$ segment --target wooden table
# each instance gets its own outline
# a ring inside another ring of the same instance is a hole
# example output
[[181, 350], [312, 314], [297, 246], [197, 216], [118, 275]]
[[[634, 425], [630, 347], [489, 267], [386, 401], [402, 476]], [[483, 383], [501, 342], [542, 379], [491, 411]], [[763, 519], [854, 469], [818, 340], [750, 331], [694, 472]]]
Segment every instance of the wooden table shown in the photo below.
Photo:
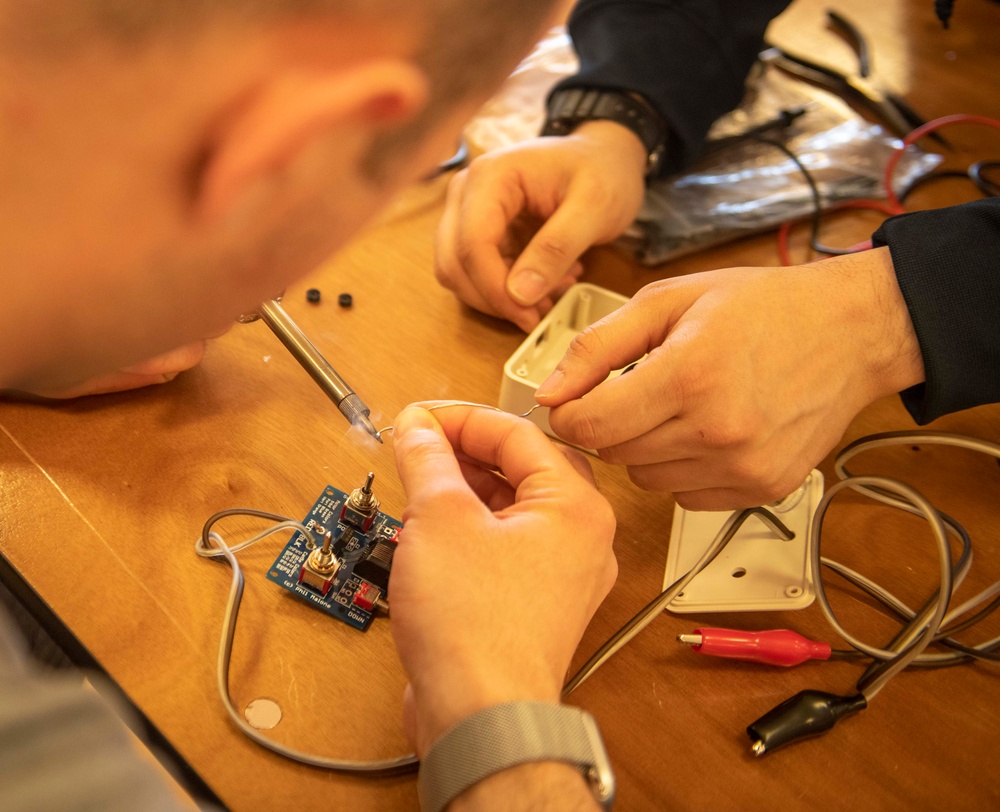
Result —
[[[164, 387], [52, 406], [10, 403], [0, 405], [0, 551], [226, 805], [239, 809], [333, 808], [408, 809], [417, 805], [412, 776], [375, 781], [325, 773], [280, 759], [245, 739], [228, 721], [215, 692], [215, 660], [230, 570], [194, 556], [193, 543], [205, 518], [224, 507], [249, 506], [301, 518], [327, 483], [349, 490], [373, 470], [384, 511], [398, 516], [404, 505], [389, 446], [376, 449], [347, 433], [342, 419], [264, 326], [240, 326], [212, 344], [202, 366]], [[809, 665], [787, 671], [698, 657], [673, 639], [698, 624], [793, 628], [818, 638], [833, 639], [817, 607], [798, 612], [748, 615], [662, 616], [571, 698], [596, 715], [617, 768], [620, 810], [683, 808], [986, 809], [1000, 804], [994, 768], [1000, 738], [999, 671], [983, 665], [908, 673], [893, 681], [867, 711], [820, 739], [755, 760], [743, 727], [804, 687], [849, 693], [860, 669], [849, 663]], [[444, 182], [411, 190], [355, 244], [287, 294], [287, 308], [375, 411], [376, 424], [385, 425], [409, 401], [444, 397], [497, 402], [503, 362], [522, 340], [516, 329], [465, 310], [432, 279], [432, 243]], [[273, 738], [317, 753], [353, 758], [387, 757], [407, 751], [399, 720], [404, 680], [384, 618], [364, 635], [330, 620], [280, 591], [263, 576], [282, 543], [272, 539], [240, 555], [248, 583], [236, 641], [231, 686], [238, 707], [268, 696], [285, 712]], [[964, 111], [1000, 117], [998, 31], [1000, 6], [986, 0], [959, 3], [950, 33], [933, 21], [931, 1], [841, 2], [837, 6], [863, 23], [875, 41], [879, 69], [926, 117]], [[871, 455], [858, 468], [904, 477], [970, 529], [978, 556], [962, 596], [1000, 578], [999, 466], [970, 454], [919, 446]], [[620, 470], [596, 462], [596, 473], [618, 516], [619, 581], [582, 640], [577, 665], [660, 589], [673, 507], [671, 496], [640, 493]], [[862, 568], [914, 603], [934, 588], [936, 561], [927, 529], [916, 521], [847, 496], [831, 513], [825, 553]], [[587, 280], [630, 294], [653, 279], [715, 267], [777, 263], [773, 236], [760, 236], [649, 271], [608, 248], [589, 254]], [[775, 25], [774, 40], [848, 66], [847, 47], [822, 30], [822, 3], [800, 2]], [[894, 627], [857, 596], [835, 587], [832, 599], [850, 627], [872, 641], [887, 641]], [[876, 403], [852, 422], [844, 442], [872, 431], [913, 427], [895, 398]], [[932, 427], [1000, 439], [1000, 407], [984, 407], [938, 420]], [[958, 147], [955, 165], [998, 154], [996, 132], [965, 127], [947, 135]], [[845, 245], [866, 237], [877, 221], [855, 211], [827, 222], [824, 238]], [[966, 186], [943, 184], [913, 197], [914, 208], [946, 204], [971, 196]], [[354, 307], [340, 310], [334, 301], [341, 290], [353, 293]], [[322, 288], [323, 304], [306, 304], [304, 289]], [[234, 519], [230, 535], [257, 527]]]

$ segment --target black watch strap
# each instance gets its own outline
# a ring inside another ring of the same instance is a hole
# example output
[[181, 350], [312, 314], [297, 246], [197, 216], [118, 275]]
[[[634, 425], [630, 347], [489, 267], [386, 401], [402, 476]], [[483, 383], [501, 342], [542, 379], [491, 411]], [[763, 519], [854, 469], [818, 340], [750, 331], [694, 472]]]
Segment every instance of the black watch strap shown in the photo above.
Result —
[[625, 91], [588, 88], [571, 88], [553, 92], [548, 99], [546, 121], [540, 135], [568, 135], [580, 124], [586, 121], [607, 120], [620, 124], [635, 133], [645, 147], [647, 154], [646, 176], [654, 175], [663, 162], [670, 130], [666, 122], [653, 106], [640, 95]]

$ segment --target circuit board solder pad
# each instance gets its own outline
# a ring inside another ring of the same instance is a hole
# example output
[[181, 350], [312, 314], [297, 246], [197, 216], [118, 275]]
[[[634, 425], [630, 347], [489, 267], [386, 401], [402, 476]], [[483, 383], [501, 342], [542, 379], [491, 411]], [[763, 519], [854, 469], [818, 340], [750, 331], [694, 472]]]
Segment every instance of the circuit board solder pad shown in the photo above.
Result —
[[321, 536], [328, 532], [341, 543], [337, 551], [338, 569], [325, 584], [317, 585], [302, 577], [307, 560], [317, 547], [317, 538], [307, 538], [300, 531], [294, 534], [269, 569], [267, 578], [327, 614], [359, 630], [366, 631], [376, 613], [375, 603], [387, 596], [389, 570], [398, 532], [403, 527], [400, 521], [377, 510], [368, 522], [351, 521], [350, 511], [344, 511], [350, 495], [332, 486], [327, 486], [303, 521], [306, 528]]

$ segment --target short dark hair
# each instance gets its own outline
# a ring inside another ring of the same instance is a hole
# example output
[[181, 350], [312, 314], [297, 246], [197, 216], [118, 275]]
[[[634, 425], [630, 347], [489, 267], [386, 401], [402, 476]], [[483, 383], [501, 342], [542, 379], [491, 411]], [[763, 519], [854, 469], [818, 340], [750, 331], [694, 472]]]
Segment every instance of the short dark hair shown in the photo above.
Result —
[[39, 41], [60, 53], [64, 47], [89, 36], [103, 36], [125, 47], [140, 47], [154, 37], [168, 35], [181, 36], [220, 18], [249, 23], [283, 20], [306, 15], [375, 17], [380, 15], [413, 16], [427, 31], [415, 61], [427, 72], [433, 86], [429, 103], [416, 120], [380, 138], [373, 151], [370, 170], [375, 174], [391, 152], [417, 140], [434, 120], [453, 104], [496, 84], [504, 68], [511, 68], [511, 59], [526, 52], [555, 5], [555, 0], [41, 0], [8, 10], [8, 34], [26, 42]]
[[431, 97], [426, 107], [414, 121], [377, 139], [371, 154], [368, 169], [376, 178], [391, 162], [391, 150], [404, 151], [406, 142], [417, 141], [428, 127], [457, 102], [492, 89], [514, 66], [511, 60], [526, 54], [538, 36], [554, 5], [553, 0], [429, 0], [429, 29], [416, 60], [432, 81]]

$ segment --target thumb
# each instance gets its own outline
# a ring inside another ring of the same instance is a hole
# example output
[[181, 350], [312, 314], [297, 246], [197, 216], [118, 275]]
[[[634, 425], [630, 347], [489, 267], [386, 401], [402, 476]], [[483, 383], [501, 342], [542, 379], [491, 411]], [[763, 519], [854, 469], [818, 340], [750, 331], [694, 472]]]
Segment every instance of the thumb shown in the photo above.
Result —
[[467, 485], [453, 448], [440, 424], [430, 412], [423, 408], [411, 406], [399, 414], [394, 422], [393, 441], [396, 465], [408, 502], [407, 512], [438, 504], [455, 506], [454, 499], [478, 501]]
[[523, 306], [535, 305], [553, 290], [564, 278], [580, 257], [589, 247], [602, 239], [607, 226], [595, 205], [582, 205], [583, 195], [567, 199], [539, 229], [513, 265], [507, 279], [507, 292], [514, 301]]
[[536, 390], [535, 397], [542, 406], [555, 407], [585, 394], [607, 379], [609, 373], [639, 360], [644, 354], [661, 345], [696, 298], [698, 289], [694, 286], [678, 284], [676, 280], [662, 280], [645, 287], [623, 306], [577, 335], [552, 373]]

